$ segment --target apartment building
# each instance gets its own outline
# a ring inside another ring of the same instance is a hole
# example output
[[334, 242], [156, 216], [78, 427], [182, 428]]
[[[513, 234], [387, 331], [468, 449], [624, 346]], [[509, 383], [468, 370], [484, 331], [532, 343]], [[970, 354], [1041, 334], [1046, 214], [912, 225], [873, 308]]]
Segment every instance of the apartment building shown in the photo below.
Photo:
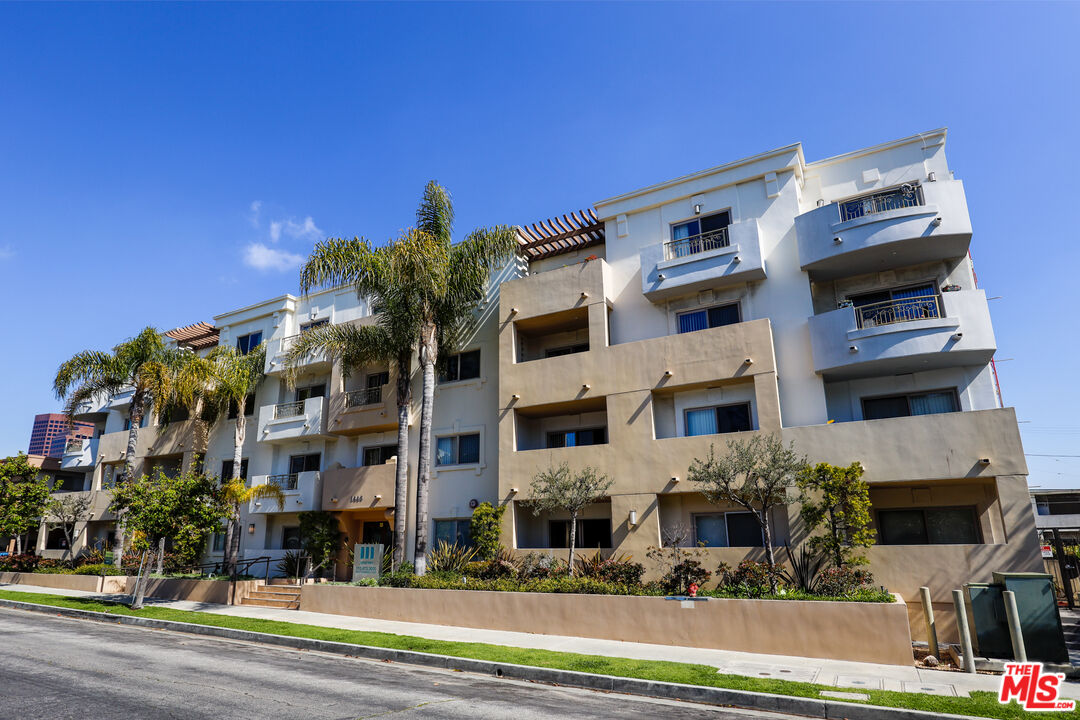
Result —
[[[595, 466], [615, 480], [608, 497], [585, 510], [577, 528], [579, 546], [646, 560], [646, 550], [676, 536], [685, 546], [702, 546], [712, 563], [762, 557], [760, 532], [739, 508], [713, 506], [685, 478], [692, 460], [755, 432], [778, 433], [813, 461], [864, 464], [879, 543], [867, 552], [876, 581], [909, 598], [927, 584], [938, 598], [967, 581], [989, 580], [992, 570], [1039, 571], [1041, 566], [1026, 482], [1027, 471], [1013, 409], [1002, 408], [992, 363], [996, 347], [986, 295], [977, 287], [968, 250], [973, 235], [964, 190], [945, 162], [946, 130], [937, 130], [824, 160], [807, 162], [798, 143], [600, 201], [590, 210], [519, 228], [521, 255], [493, 277], [466, 342], [437, 384], [429, 526], [432, 539], [465, 542], [471, 509], [483, 501], [505, 504], [503, 544], [519, 552], [561, 553], [569, 536], [568, 516], [533, 513], [529, 485], [537, 472], [553, 465]], [[397, 457], [394, 367], [343, 368], [322, 358], [311, 359], [292, 388], [282, 378], [283, 354], [296, 336], [322, 323], [374, 323], [368, 304], [344, 287], [301, 297], [286, 295], [166, 333], [172, 341], [202, 352], [219, 343], [249, 349], [267, 343], [266, 380], [243, 409], [249, 420], [241, 471], [251, 484], [277, 482], [287, 494], [284, 508], [263, 500], [244, 509], [243, 556], [276, 558], [299, 545], [298, 512], [320, 509], [336, 513], [352, 542], [390, 542], [396, 462], [407, 462], [415, 484], [418, 406], [414, 400], [409, 458]], [[64, 455], [63, 469], [84, 472], [83, 492], [106, 492], [122, 463], [129, 394], [81, 407], [77, 419], [94, 424], [96, 435]], [[142, 467], [185, 467], [202, 448], [210, 472], [231, 473], [232, 423], [219, 423], [201, 447], [190, 420], [159, 425], [151, 418], [139, 438]], [[798, 544], [806, 535], [794, 503], [772, 517], [775, 544]], [[87, 526], [88, 544], [107, 533], [108, 519], [100, 515]], [[407, 508], [410, 548], [415, 528], [414, 508]], [[412, 377], [414, 399], [420, 397], [420, 377]], [[209, 554], [221, 553], [221, 538], [216, 536]]]
[[67, 417], [62, 413], [46, 413], [36, 415], [33, 424], [27, 454], [42, 456], [59, 459], [65, 450], [66, 445], [69, 441], [89, 437], [93, 435], [93, 427], [85, 423], [70, 423]]

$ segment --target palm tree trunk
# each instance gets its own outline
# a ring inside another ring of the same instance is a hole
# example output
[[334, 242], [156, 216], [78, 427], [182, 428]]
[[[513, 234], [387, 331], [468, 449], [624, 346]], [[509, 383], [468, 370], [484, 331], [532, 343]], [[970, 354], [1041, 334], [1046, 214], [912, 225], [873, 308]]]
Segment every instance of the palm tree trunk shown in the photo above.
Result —
[[[144, 413], [144, 392], [137, 387], [132, 397], [130, 414], [130, 424], [125, 457], [125, 470], [123, 475], [117, 482], [130, 482], [134, 480], [136, 472], [135, 463], [139, 429]], [[114, 551], [113, 563], [116, 568], [121, 568], [124, 549], [124, 538], [125, 534], [124, 519], [122, 515], [117, 515], [115, 523], [114, 536]]]
[[576, 539], [576, 527], [577, 513], [572, 511], [571, 516], [569, 532], [569, 553], [568, 568], [570, 577], [574, 575], [574, 559]]
[[[242, 399], [238, 404], [238, 410], [234, 432], [234, 446], [232, 472], [231, 480], [235, 481], [241, 479], [242, 469], [242, 455], [246, 432], [246, 418], [244, 414], [244, 402]], [[226, 547], [225, 570], [231, 576], [238, 561], [240, 540], [239, 523], [239, 503], [233, 507], [233, 516], [230, 520], [226, 540]]]
[[431, 469], [431, 431], [435, 377], [435, 362], [438, 350], [435, 323], [426, 322], [421, 330], [420, 347], [420, 361], [423, 372], [423, 381], [420, 425], [417, 494], [414, 564], [416, 574], [421, 575], [426, 571], [426, 554], [428, 539], [428, 491]]
[[411, 351], [402, 353], [398, 356], [396, 392], [398, 419], [397, 461], [395, 479], [394, 540], [392, 559], [392, 571], [396, 571], [405, 558], [407, 543], [408, 460], [409, 442], [409, 413], [411, 402]]

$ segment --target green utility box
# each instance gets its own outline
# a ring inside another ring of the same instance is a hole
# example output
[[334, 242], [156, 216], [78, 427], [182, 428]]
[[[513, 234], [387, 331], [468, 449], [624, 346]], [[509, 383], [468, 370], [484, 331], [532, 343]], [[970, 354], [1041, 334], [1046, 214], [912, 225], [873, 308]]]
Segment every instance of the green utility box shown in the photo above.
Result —
[[999, 584], [981, 583], [971, 583], [963, 585], [969, 627], [973, 635], [972, 640], [974, 651], [979, 657], [1012, 659], [1012, 646], [1003, 601], [1002, 588]]
[[[1007, 590], [1014, 592], [1026, 652], [1028, 659], [1046, 662], [1068, 663], [1069, 659], [1051, 576], [1043, 573], [1009, 573], [993, 572], [994, 584], [999, 586], [1002, 591]], [[1002, 617], [1004, 618], [1003, 599], [1002, 601]], [[1006, 641], [1008, 636], [1006, 626]]]

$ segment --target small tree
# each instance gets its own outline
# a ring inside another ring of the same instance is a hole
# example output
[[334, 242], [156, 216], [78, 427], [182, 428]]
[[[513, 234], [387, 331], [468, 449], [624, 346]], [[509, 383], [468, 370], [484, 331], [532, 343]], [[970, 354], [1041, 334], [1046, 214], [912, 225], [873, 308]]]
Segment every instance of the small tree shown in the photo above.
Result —
[[576, 539], [576, 524], [579, 513], [588, 505], [597, 501], [605, 495], [613, 482], [608, 476], [599, 473], [597, 469], [588, 466], [576, 473], [571, 472], [568, 464], [564, 462], [557, 467], [551, 467], [537, 474], [531, 484], [531, 491], [534, 515], [546, 511], [566, 510], [570, 515], [568, 571], [571, 576], [575, 570], [574, 555]]
[[500, 547], [501, 523], [506, 506], [494, 506], [487, 501], [477, 506], [473, 511], [470, 522], [470, 536], [475, 546], [477, 558], [483, 560], [492, 560], [497, 554]]
[[[223, 492], [214, 479], [201, 473], [185, 472], [172, 477], [159, 470], [154, 476], [142, 476], [134, 481], [117, 486], [114, 490], [113, 510], [123, 513], [136, 539], [135, 546], [145, 551], [158, 544], [161, 539], [168, 538], [197, 529], [205, 533], [217, 529], [229, 510]], [[141, 564], [132, 609], [141, 609], [145, 590], [146, 571]]]
[[788, 504], [788, 490], [807, 466], [807, 460], [795, 452], [792, 444], [786, 447], [776, 435], [757, 435], [746, 441], [730, 441], [727, 455], [716, 457], [714, 446], [710, 446], [709, 456], [705, 460], [695, 459], [689, 468], [688, 479], [699, 487], [709, 501], [717, 504], [738, 505], [751, 512], [759, 524], [770, 572], [770, 590], [774, 595], [777, 591], [776, 565], [769, 520], [772, 509]]
[[703, 555], [703, 551], [691, 545], [693, 536], [690, 526], [682, 523], [675, 523], [661, 529], [661, 546], [648, 548], [646, 556], [658, 563], [662, 572], [660, 582], [666, 591], [675, 594], [682, 594], [687, 592], [690, 584], [696, 582], [699, 586], [709, 579], [711, 572], [702, 568], [700, 559]]
[[79, 493], [64, 493], [50, 500], [47, 506], [49, 519], [60, 526], [67, 542], [67, 556], [73, 556], [72, 549], [74, 547], [75, 527], [88, 518], [91, 502], [89, 495]]
[[47, 479], [34, 467], [30, 464], [26, 455], [20, 452], [17, 456], [10, 457], [0, 460], [0, 536], [14, 536], [16, 540], [16, 552], [21, 554], [24, 550], [22, 546], [22, 536], [28, 532], [37, 528], [45, 510], [49, 497], [50, 490]]
[[870, 500], [868, 483], [860, 478], [864, 471], [859, 461], [842, 468], [823, 462], [805, 470], [797, 480], [801, 492], [801, 514], [810, 532], [824, 526], [825, 533], [811, 537], [810, 543], [811, 549], [828, 557], [836, 567], [864, 564], [867, 560], [854, 549], [870, 547], [874, 542], [874, 534], [870, 527]]
[[323, 570], [333, 561], [341, 547], [342, 535], [338, 519], [328, 512], [322, 511], [307, 511], [299, 513], [299, 530], [304, 549], [311, 561], [310, 568], [311, 572]]

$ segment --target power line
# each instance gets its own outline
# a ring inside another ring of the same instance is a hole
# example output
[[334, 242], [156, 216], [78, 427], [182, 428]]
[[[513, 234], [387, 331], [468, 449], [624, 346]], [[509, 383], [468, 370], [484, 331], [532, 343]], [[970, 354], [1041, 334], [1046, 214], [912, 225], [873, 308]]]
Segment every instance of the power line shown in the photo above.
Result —
[[1044, 457], [1067, 458], [1080, 458], [1080, 455], [1072, 454], [1045, 454], [1025, 453], [1025, 456], [1032, 457]]

